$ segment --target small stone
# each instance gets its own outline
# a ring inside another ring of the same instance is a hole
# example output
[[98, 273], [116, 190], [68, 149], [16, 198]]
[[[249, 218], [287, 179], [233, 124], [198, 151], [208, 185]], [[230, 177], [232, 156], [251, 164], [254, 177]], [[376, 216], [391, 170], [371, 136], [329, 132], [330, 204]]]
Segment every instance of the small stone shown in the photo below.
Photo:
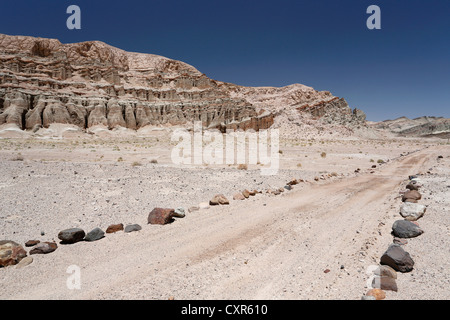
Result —
[[122, 223], [118, 224], [113, 224], [107, 227], [109, 228], [106, 229], [106, 233], [113, 233], [124, 230], [124, 227]]
[[376, 300], [376, 298], [374, 296], [370, 295], [371, 296], [366, 295], [364, 296], [363, 297], [362, 295], [361, 300]]
[[85, 236], [85, 232], [82, 229], [78, 228], [69, 228], [71, 229], [66, 229], [61, 231], [58, 233], [58, 237], [61, 241], [61, 243], [66, 244], [72, 244], [82, 240]]
[[20, 269], [32, 263], [33, 262], [33, 258], [29, 256], [26, 256], [28, 257], [24, 257], [16, 266], [16, 269]]
[[212, 205], [227, 205], [229, 204], [229, 200], [222, 194], [217, 194], [210, 200], [209, 204]]
[[37, 254], [47, 254], [53, 252], [57, 249], [57, 244], [54, 242], [44, 242], [37, 244], [30, 252], [29, 251], [30, 255]]
[[85, 236], [84, 240], [90, 242], [99, 240], [103, 238], [105, 234], [105, 232], [99, 228], [97, 227], [92, 230]]
[[283, 187], [285, 188], [285, 189], [289, 191], [293, 189], [292, 188], [290, 185], [287, 185]]
[[39, 243], [41, 242], [38, 240], [28, 240], [25, 244], [26, 247], [30, 247], [34, 246]]
[[376, 288], [372, 288], [374, 289], [370, 289], [366, 294], [366, 296], [371, 296], [375, 298], [375, 300], [381, 300], [385, 299], [386, 295], [384, 291], [382, 289]]
[[395, 270], [391, 267], [387, 265], [380, 265], [374, 270], [374, 274], [381, 277], [389, 277], [395, 279], [397, 279], [397, 274]]
[[417, 201], [421, 199], [421, 194], [416, 190], [409, 190], [402, 195], [402, 200], [404, 203], [407, 199], [408, 200], [411, 202], [411, 200], [413, 201]]
[[131, 225], [127, 225], [124, 230], [125, 233], [128, 233], [141, 230], [143, 228], [138, 224], [129, 224]]
[[245, 200], [245, 196], [241, 193], [235, 193], [237, 194], [233, 195], [233, 200]]
[[207, 202], [201, 202], [198, 207], [200, 208], [198, 209], [209, 209], [210, 207], [209, 203]]
[[395, 244], [401, 245], [405, 245], [409, 242], [405, 239], [399, 238], [398, 237], [394, 237], [393, 242]]
[[246, 189], [242, 191], [242, 195], [246, 198], [249, 198], [250, 194], [250, 192]]
[[174, 212], [173, 217], [182, 218], [186, 217], [185, 216], [185, 212], [184, 208], [180, 207], [179, 207], [174, 210]]
[[190, 213], [196, 211], [197, 211], [201, 208], [198, 206], [193, 206], [189, 208], [188, 211]]
[[383, 277], [375, 276], [372, 282], [372, 287], [374, 288], [378, 288], [384, 290], [394, 291], [397, 292], [398, 290], [398, 288], [395, 279], [391, 277], [387, 277], [381, 276]]
[[325, 268], [324, 273], [329, 273], [330, 271], [330, 269], [326, 269]]

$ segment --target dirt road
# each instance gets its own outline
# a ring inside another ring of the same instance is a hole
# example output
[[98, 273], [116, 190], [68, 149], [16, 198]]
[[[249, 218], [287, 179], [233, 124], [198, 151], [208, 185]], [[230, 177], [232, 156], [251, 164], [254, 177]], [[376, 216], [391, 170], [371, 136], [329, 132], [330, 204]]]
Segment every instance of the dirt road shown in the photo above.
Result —
[[[392, 240], [390, 233], [392, 223], [399, 218], [397, 197], [401, 183], [410, 175], [427, 169], [444, 147], [431, 147], [382, 165], [374, 174], [366, 173], [353, 177], [327, 182], [298, 185], [291, 191], [275, 197], [261, 194], [244, 201], [231, 201], [230, 205], [190, 213], [167, 226], [146, 225], [146, 214], [137, 222], [143, 226], [142, 231], [126, 234], [121, 232], [107, 235], [104, 239], [93, 243], [81, 242], [71, 245], [60, 245], [54, 253], [47, 255], [35, 255], [33, 264], [22, 269], [6, 268], [0, 271], [2, 287], [0, 298], [5, 299], [166, 299], [172, 295], [176, 299], [359, 299], [366, 291], [367, 267], [378, 262], [381, 255]], [[67, 288], [67, 280], [70, 276], [66, 269], [73, 264], [80, 268], [81, 290]]]

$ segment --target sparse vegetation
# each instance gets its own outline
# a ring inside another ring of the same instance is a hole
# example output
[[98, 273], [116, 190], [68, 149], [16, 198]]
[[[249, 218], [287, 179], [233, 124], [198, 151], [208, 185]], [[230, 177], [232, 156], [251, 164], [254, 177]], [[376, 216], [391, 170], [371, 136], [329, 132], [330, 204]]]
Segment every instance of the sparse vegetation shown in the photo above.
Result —
[[240, 170], [247, 170], [248, 169], [248, 165], [246, 164], [239, 164], [237, 168]]
[[132, 164], [133, 167], [139, 166], [143, 166], [142, 165], [140, 162], [136, 161], [135, 160]]

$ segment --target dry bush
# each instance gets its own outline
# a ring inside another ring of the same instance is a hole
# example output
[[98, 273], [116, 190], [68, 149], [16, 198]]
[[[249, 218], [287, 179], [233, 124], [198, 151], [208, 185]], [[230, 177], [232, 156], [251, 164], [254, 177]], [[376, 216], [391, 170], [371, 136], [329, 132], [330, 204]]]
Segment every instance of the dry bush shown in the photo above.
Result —
[[239, 164], [237, 168], [240, 170], [247, 170], [248, 169], [248, 165], [246, 164]]

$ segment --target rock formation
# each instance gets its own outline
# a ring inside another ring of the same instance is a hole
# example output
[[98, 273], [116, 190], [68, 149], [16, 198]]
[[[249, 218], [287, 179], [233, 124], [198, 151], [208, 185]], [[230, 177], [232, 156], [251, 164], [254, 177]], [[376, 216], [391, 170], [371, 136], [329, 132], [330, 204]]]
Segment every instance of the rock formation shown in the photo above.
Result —
[[20, 129], [36, 131], [40, 126], [47, 127], [53, 123], [72, 124], [84, 129], [99, 125], [112, 129], [119, 126], [131, 129], [138, 129], [148, 125], [172, 125], [191, 126], [194, 121], [202, 121], [203, 127], [225, 129], [265, 129], [272, 126], [275, 116], [285, 114], [290, 121], [298, 122], [300, 114], [306, 114], [323, 124], [332, 123], [365, 125], [365, 113], [356, 109], [352, 111], [344, 99], [332, 96], [330, 92], [320, 91], [298, 84], [280, 88], [266, 87], [244, 87], [211, 79], [189, 64], [156, 55], [127, 52], [98, 41], [64, 44], [57, 40], [24, 36], [0, 35], [0, 124], [16, 124]]

